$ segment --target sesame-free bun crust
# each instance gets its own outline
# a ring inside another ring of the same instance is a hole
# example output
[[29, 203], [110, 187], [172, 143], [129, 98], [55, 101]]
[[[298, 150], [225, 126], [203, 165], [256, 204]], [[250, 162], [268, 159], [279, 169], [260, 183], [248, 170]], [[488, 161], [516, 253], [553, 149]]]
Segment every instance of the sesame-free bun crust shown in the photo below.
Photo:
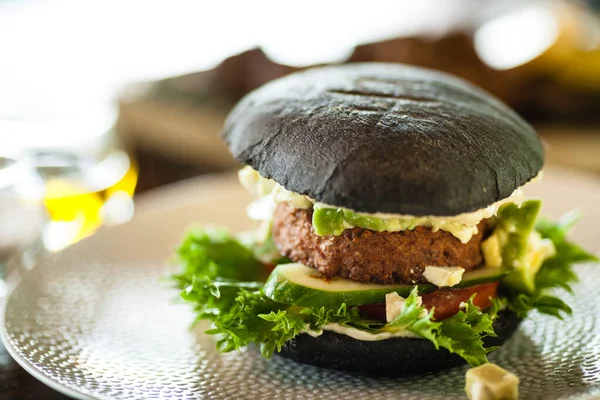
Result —
[[514, 190], [537, 175], [543, 164], [543, 150], [540, 140], [532, 128], [507, 106], [480, 89], [448, 74], [399, 64], [363, 63], [317, 68], [293, 74], [264, 85], [241, 100], [227, 119], [223, 135], [236, 159], [255, 168], [262, 176], [273, 179], [290, 191], [309, 196], [317, 201], [362, 212], [379, 212], [415, 215], [454, 215], [482, 208], [509, 196]]

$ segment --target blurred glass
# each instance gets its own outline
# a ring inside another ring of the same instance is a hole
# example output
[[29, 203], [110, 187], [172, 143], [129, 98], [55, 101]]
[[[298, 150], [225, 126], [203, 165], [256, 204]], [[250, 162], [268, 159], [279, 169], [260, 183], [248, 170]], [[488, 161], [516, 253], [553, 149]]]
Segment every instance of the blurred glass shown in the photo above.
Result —
[[89, 235], [102, 225], [125, 222], [132, 217], [134, 209], [132, 198], [138, 178], [137, 168], [125, 151], [115, 148], [102, 159], [90, 160], [82, 159], [72, 154], [40, 154], [37, 159], [37, 168], [45, 183], [44, 203], [50, 219], [43, 232], [43, 241], [46, 248], [51, 251], [59, 250]]
[[507, 3], [502, 11], [494, 14], [493, 18], [481, 25], [474, 33], [474, 43], [476, 50], [483, 61], [492, 68], [499, 70], [506, 70], [524, 66], [543, 71], [553, 76], [558, 80], [587, 88], [594, 85], [597, 89], [600, 82], [600, 24], [600, 18], [580, 3], [549, 1], [533, 1], [515, 4]]
[[12, 255], [31, 245], [36, 239], [46, 219], [42, 204], [43, 184], [28, 161], [20, 154], [16, 152], [9, 152], [4, 149], [0, 151], [0, 298], [4, 289], [3, 283], [6, 273], [5, 268], [6, 264]]
[[137, 167], [118, 141], [112, 129], [115, 121], [114, 109], [98, 107], [92, 110], [78, 110], [68, 109], [63, 112], [35, 113], [6, 117], [0, 120], [0, 143], [13, 143], [25, 152], [43, 183], [42, 202], [47, 212], [48, 221], [41, 231], [41, 243], [46, 250], [57, 251], [88, 236], [101, 226], [125, 222], [132, 217], [134, 209], [132, 197], [136, 186], [138, 175]]

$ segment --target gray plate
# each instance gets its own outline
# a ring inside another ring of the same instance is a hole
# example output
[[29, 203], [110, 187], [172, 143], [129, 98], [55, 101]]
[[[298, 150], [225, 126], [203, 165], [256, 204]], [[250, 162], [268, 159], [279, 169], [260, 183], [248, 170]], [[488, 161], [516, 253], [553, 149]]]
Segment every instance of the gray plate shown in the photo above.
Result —
[[[220, 354], [215, 351], [213, 339], [201, 333], [205, 326], [190, 331], [189, 327], [194, 317], [187, 306], [176, 302], [177, 295], [161, 278], [168, 274], [170, 254], [188, 223], [193, 220], [223, 224], [239, 229], [248, 228], [242, 211], [248, 198], [229, 177], [189, 183], [158, 193], [139, 202], [148, 211], [127, 224], [101, 232], [24, 272], [3, 303], [2, 340], [13, 357], [35, 377], [63, 393], [82, 399], [131, 399], [260, 398], [303, 399], [310, 398], [437, 399], [464, 398], [464, 368], [419, 378], [387, 379], [358, 376], [301, 365], [277, 357], [265, 362], [253, 348], [241, 353]], [[534, 313], [507, 344], [490, 358], [520, 376], [522, 399], [589, 398], [600, 395], [600, 308], [599, 301], [600, 271], [591, 264], [577, 267], [582, 280], [576, 287], [576, 297], [564, 296], [574, 309], [574, 317], [561, 321]], [[600, 247], [598, 240], [600, 185], [592, 180], [560, 170], [551, 170], [536, 191], [547, 199], [546, 212], [555, 215], [579, 203], [586, 216], [575, 235], [578, 240], [596, 253]]]

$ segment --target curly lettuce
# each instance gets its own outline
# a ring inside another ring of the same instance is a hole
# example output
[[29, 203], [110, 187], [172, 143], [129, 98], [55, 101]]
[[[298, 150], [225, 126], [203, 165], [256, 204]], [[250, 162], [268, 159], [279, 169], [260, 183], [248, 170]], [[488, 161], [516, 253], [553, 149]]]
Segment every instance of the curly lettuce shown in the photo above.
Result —
[[[182, 271], [173, 277], [183, 299], [193, 304], [199, 320], [210, 320], [213, 326], [207, 333], [217, 336], [217, 346], [220, 351], [229, 352], [254, 344], [265, 358], [269, 358], [287, 342], [299, 334], [309, 331], [318, 333], [326, 324], [338, 324], [372, 333], [409, 331], [431, 341], [436, 348], [443, 348], [462, 357], [473, 367], [487, 362], [487, 353], [495, 349], [485, 345], [485, 337], [495, 336], [493, 325], [499, 307], [506, 307], [523, 317], [532, 309], [558, 317], [572, 312], [566, 303], [549, 293], [550, 289], [561, 288], [571, 291], [571, 283], [577, 281], [571, 265], [578, 262], [597, 261], [597, 258], [567, 240], [566, 235], [576, 219], [574, 214], [568, 214], [555, 223], [547, 220], [539, 220], [534, 227], [541, 237], [552, 241], [556, 251], [554, 255], [544, 260], [536, 272], [533, 286], [510, 285], [510, 280], [501, 285], [501, 296], [489, 310], [480, 310], [471, 300], [455, 315], [442, 321], [433, 320], [433, 310], [426, 310], [421, 304], [416, 290], [407, 298], [399, 315], [389, 322], [369, 320], [360, 315], [358, 307], [350, 307], [344, 304], [337, 308], [292, 306], [275, 302], [264, 295], [263, 286], [269, 270], [257, 257], [256, 242], [243, 243], [226, 231], [220, 229], [200, 228], [190, 231], [177, 251], [177, 259]], [[521, 249], [501, 250], [505, 260], [515, 264], [516, 257], [525, 257], [525, 237], [533, 231], [533, 222], [539, 209], [538, 204], [526, 204], [519, 208], [505, 207], [511, 212], [500, 212], [495, 226], [506, 227], [513, 235], [503, 244], [516, 243]], [[526, 227], [528, 232], [516, 232], [515, 227]]]
[[577, 276], [573, 270], [573, 265], [580, 263], [599, 261], [597, 257], [587, 252], [579, 246], [567, 240], [567, 235], [579, 217], [578, 212], [569, 212], [555, 222], [542, 218], [536, 222], [535, 229], [543, 238], [551, 241], [555, 250], [554, 254], [545, 260], [535, 275], [533, 290], [521, 290], [513, 286], [503, 286], [504, 298], [509, 309], [517, 313], [521, 317], [525, 317], [529, 311], [533, 310], [562, 319], [564, 314], [571, 315], [573, 310], [562, 300], [552, 294], [552, 290], [560, 288], [573, 293], [571, 285], [578, 281]]

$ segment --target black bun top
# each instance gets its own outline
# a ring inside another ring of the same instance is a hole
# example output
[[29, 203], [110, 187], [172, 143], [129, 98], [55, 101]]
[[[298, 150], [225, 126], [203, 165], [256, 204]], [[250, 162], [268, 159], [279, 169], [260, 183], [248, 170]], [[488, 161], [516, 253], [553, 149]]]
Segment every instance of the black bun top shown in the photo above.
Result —
[[543, 164], [543, 150], [536, 132], [512, 110], [485, 92], [455, 77], [436, 71], [396, 64], [364, 63], [317, 68], [293, 74], [269, 83], [246, 96], [234, 109], [226, 122], [223, 135], [236, 159], [253, 167], [264, 177], [273, 179], [288, 190], [308, 196], [320, 202], [364, 212], [379, 212], [418, 215], [454, 215], [482, 208], [509, 196], [514, 190], [536, 176]]

